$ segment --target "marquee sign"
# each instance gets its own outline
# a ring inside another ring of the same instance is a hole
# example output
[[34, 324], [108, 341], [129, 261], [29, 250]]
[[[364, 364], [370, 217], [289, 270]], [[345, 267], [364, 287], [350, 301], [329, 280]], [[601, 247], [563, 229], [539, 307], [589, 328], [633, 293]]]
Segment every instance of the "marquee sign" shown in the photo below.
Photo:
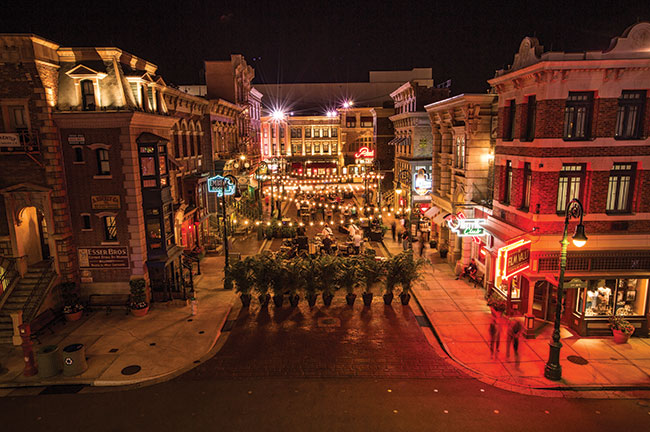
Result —
[[218, 197], [222, 197], [224, 194], [227, 196], [235, 194], [236, 186], [234, 182], [228, 177], [218, 175], [213, 177], [208, 178], [207, 182], [208, 188], [208, 192], [216, 193]]
[[496, 277], [506, 281], [513, 276], [522, 272], [530, 267], [530, 252], [531, 240], [521, 240], [498, 249], [496, 264]]
[[375, 156], [375, 150], [371, 149], [367, 147], [362, 147], [354, 154], [355, 158], [374, 158]]

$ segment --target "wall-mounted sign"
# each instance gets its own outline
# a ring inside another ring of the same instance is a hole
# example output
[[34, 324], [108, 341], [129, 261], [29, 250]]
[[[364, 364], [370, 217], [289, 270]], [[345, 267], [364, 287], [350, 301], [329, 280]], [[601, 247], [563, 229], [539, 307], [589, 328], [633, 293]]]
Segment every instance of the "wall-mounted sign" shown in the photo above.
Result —
[[68, 136], [68, 143], [71, 145], [81, 145], [85, 144], [85, 139], [84, 135], [74, 134]]
[[208, 186], [208, 192], [215, 193], [219, 198], [225, 194], [227, 196], [235, 194], [236, 188], [235, 183], [229, 177], [225, 177], [217, 175], [213, 177], [208, 178], [207, 182]]
[[463, 237], [479, 237], [487, 234], [485, 230], [481, 225], [487, 221], [484, 219], [466, 219], [464, 213], [460, 212], [455, 215], [448, 215], [445, 219], [449, 228], [458, 236]]
[[0, 136], [0, 147], [16, 147], [20, 146], [19, 134], [15, 133], [1, 133]]
[[413, 176], [413, 189], [417, 195], [424, 196], [431, 192], [432, 185], [431, 178], [424, 168], [420, 168]]
[[82, 247], [78, 248], [79, 268], [103, 269], [129, 268], [129, 259], [128, 248], [126, 247], [116, 246], [118, 247]]
[[513, 276], [522, 272], [530, 267], [530, 250], [531, 240], [521, 240], [498, 249], [496, 264], [496, 278], [499, 280], [508, 280]]
[[120, 209], [120, 195], [95, 195], [91, 197], [91, 205], [93, 210], [118, 209]]
[[375, 151], [374, 149], [370, 149], [367, 147], [362, 147], [354, 154], [355, 158], [374, 158], [375, 156]]

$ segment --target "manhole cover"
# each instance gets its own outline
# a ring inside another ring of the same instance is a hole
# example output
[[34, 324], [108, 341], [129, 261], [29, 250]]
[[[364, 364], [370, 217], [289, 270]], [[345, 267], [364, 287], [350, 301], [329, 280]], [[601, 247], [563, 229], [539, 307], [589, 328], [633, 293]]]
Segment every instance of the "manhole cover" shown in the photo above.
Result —
[[584, 358], [579, 356], [574, 356], [572, 355], [567, 357], [567, 360], [573, 363], [580, 365], [585, 365], [589, 363], [587, 359]]
[[321, 327], [340, 327], [341, 324], [339, 319], [337, 318], [325, 317], [323, 318], [319, 318], [318, 321], [318, 326]]
[[131, 365], [122, 369], [121, 373], [124, 375], [133, 375], [137, 373], [141, 370], [141, 367], [138, 365]]
[[116, 348], [113, 348], [109, 350], [109, 353], [114, 353], [120, 350]]

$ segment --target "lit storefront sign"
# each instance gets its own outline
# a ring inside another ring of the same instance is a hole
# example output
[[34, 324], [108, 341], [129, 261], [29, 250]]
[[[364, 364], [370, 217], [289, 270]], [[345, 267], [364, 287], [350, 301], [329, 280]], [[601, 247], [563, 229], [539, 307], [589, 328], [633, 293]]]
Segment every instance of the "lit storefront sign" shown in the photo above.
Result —
[[374, 158], [375, 156], [375, 150], [372, 150], [367, 147], [362, 147], [355, 153], [354, 157], [357, 158]]
[[413, 176], [413, 189], [418, 196], [424, 196], [431, 192], [432, 185], [431, 178], [424, 168], [420, 168]]
[[455, 215], [447, 215], [445, 219], [450, 230], [460, 237], [473, 237], [476, 242], [480, 242], [479, 237], [487, 234], [485, 230], [481, 225], [487, 221], [484, 219], [467, 219], [463, 213], [461, 211]]
[[207, 182], [208, 186], [208, 192], [216, 193], [219, 198], [225, 194], [226, 196], [235, 194], [236, 189], [235, 185], [230, 178], [225, 177], [217, 175], [213, 177], [208, 178]]
[[530, 267], [530, 250], [531, 240], [521, 240], [498, 249], [496, 264], [496, 278], [504, 281], [508, 280], [513, 276], [522, 272]]

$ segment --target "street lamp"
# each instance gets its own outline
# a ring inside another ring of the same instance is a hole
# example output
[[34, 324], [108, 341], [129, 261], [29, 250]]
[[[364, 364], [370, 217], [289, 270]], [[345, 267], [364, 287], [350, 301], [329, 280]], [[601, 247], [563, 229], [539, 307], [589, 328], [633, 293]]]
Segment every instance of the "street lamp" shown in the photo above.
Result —
[[264, 174], [268, 173], [268, 166], [265, 161], [260, 161], [257, 168], [256, 168], [255, 172], [258, 182], [259, 189], [258, 194], [259, 192], [258, 206], [260, 217], [263, 217], [262, 201], [263, 197], [263, 179], [260, 178], [260, 173], [262, 168], [264, 168]]
[[[401, 170], [397, 176], [398, 182], [397, 189], [395, 190], [398, 195], [402, 193], [401, 185], [404, 184], [406, 188], [405, 192], [408, 198], [407, 199], [408, 208], [412, 207], [411, 202], [412, 197], [411, 188], [411, 175], [409, 170]], [[409, 222], [406, 225], [407, 231], [409, 234], [409, 238], [410, 240], [411, 228], [411, 218], [409, 214], [407, 221]], [[405, 217], [406, 215], [406, 211], [404, 211]]]
[[561, 380], [562, 370], [560, 363], [560, 350], [562, 346], [560, 342], [560, 323], [561, 319], [564, 276], [567, 263], [568, 231], [569, 222], [571, 218], [579, 219], [579, 223], [572, 238], [573, 242], [576, 247], [581, 247], [585, 245], [587, 241], [587, 237], [584, 230], [583, 219], [584, 210], [580, 201], [576, 197], [568, 203], [565, 212], [565, 218], [563, 234], [561, 242], [560, 263], [560, 270], [557, 293], [557, 301], [556, 305], [554, 329], [552, 337], [552, 341], [549, 345], [549, 358], [545, 367], [544, 376], [548, 379], [556, 381]]
[[[237, 188], [237, 179], [231, 175], [227, 175], [223, 177], [221, 184], [221, 193], [223, 212], [223, 233], [224, 241], [225, 263], [224, 269], [228, 270], [229, 264], [229, 253], [227, 233], [227, 228], [226, 219], [227, 215], [226, 200], [226, 184], [230, 181], [234, 185], [235, 191]], [[224, 289], [228, 289], [232, 287], [227, 280], [224, 280]]]

